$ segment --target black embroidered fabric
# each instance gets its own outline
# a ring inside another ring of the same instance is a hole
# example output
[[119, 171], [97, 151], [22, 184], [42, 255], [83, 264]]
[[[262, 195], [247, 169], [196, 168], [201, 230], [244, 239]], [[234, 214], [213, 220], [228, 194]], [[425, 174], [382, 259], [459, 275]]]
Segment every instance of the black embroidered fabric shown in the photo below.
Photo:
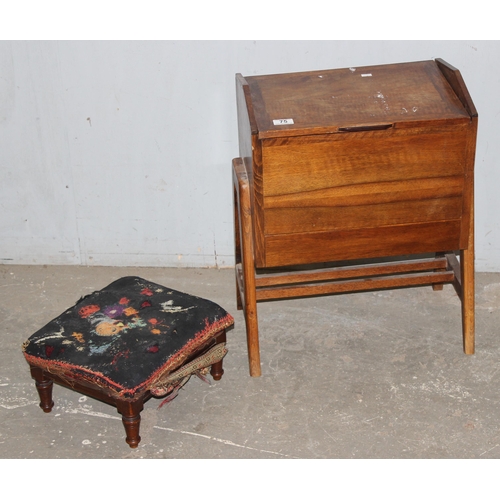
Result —
[[74, 378], [84, 378], [124, 394], [133, 394], [152, 385], [164, 374], [179, 367], [193, 353], [219, 332], [231, 326], [235, 320], [224, 309], [212, 301], [174, 290], [138, 277], [130, 276], [121, 278], [106, 287], [83, 298], [73, 306], [32, 335], [23, 346], [24, 355], [30, 363], [48, 370], [56, 370]]

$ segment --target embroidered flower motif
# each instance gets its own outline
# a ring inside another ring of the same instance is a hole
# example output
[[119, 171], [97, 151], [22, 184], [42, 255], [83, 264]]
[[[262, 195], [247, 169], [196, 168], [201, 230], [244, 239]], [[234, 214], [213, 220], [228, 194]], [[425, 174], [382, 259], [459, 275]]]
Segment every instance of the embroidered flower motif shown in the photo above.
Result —
[[131, 316], [139, 313], [138, 312], [138, 311], [132, 307], [129, 307], [125, 309], [124, 308], [123, 313], [127, 316]]
[[96, 327], [96, 333], [101, 336], [110, 336], [118, 334], [125, 328], [122, 322], [112, 322], [114, 323], [106, 322], [100, 322]]
[[100, 310], [100, 307], [97, 305], [86, 305], [88, 306], [84, 306], [78, 311], [79, 315], [83, 318], [86, 318], [91, 315]]
[[136, 317], [134, 317], [127, 323], [126, 328], [140, 328], [145, 327], [147, 326], [145, 322], [142, 318]]
[[128, 298], [124, 297], [120, 299], [119, 304], [124, 305], [128, 304], [130, 302]]
[[158, 345], [154, 344], [156, 345], [149, 346], [147, 349], [147, 352], [152, 353], [156, 353], [160, 350], [159, 349]]
[[[151, 325], [155, 326], [159, 324], [159, 321], [155, 318], [150, 318], [148, 321]], [[156, 334], [154, 335], [161, 334], [161, 330], [157, 328], [152, 328], [151, 331], [151, 333]]]
[[82, 343], [84, 342], [83, 335], [82, 333], [74, 332], [73, 331], [72, 335], [78, 342]]
[[151, 307], [152, 305], [153, 304], [149, 301], [147, 300], [143, 302], [142, 301], [141, 308]]
[[146, 288], [144, 289], [143, 289], [141, 293], [142, 295], [151, 296], [153, 295], [153, 291], [151, 289], [147, 288]]
[[105, 315], [111, 318], [115, 318], [123, 314], [125, 307], [124, 305], [116, 305], [112, 306], [109, 306], [104, 309], [103, 312]]

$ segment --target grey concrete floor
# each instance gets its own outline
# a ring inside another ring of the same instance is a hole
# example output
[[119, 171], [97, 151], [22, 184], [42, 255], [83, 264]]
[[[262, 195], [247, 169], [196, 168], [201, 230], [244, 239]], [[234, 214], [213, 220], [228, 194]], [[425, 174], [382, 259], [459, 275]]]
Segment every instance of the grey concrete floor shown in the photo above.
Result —
[[[249, 377], [243, 314], [236, 309], [233, 270], [48, 266], [4, 266], [0, 266], [0, 344], [0, 458], [144, 458], [309, 459], [336, 458], [394, 459], [463, 458], [494, 459], [500, 457], [500, 337], [500, 274], [477, 274], [476, 355], [466, 356], [462, 350], [460, 304], [451, 285], [436, 293], [429, 287], [260, 303], [258, 307], [263, 375], [258, 379]], [[127, 447], [120, 415], [110, 406], [62, 387], [54, 386], [54, 409], [47, 415], [38, 407], [38, 397], [21, 350], [22, 341], [81, 297], [125, 275], [135, 275], [218, 302], [235, 317], [235, 328], [228, 333], [228, 348], [222, 380], [208, 385], [193, 377], [174, 401], [158, 410], [159, 400], [150, 399], [142, 413], [141, 442], [136, 450]]]

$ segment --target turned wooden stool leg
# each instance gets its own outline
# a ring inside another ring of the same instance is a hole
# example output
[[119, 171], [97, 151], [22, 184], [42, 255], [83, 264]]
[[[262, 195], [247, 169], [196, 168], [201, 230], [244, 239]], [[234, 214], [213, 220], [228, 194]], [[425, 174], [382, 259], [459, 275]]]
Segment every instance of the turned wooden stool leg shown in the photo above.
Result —
[[[214, 363], [211, 367], [210, 373], [213, 378], [213, 379], [217, 381], [221, 379], [223, 374], [224, 374], [223, 365], [223, 361], [222, 359], [216, 363]], [[226, 341], [226, 332], [224, 331], [217, 336], [216, 340], [216, 344], [225, 343]]]
[[41, 368], [31, 366], [30, 369], [32, 378], [35, 379], [35, 383], [40, 399], [40, 403], [39, 405], [45, 413], [50, 413], [54, 405], [52, 398], [53, 381], [49, 378]]
[[139, 413], [143, 410], [144, 403], [142, 399], [131, 401], [121, 400], [117, 400], [116, 405], [118, 411], [122, 416], [122, 420], [126, 433], [126, 441], [131, 448], [137, 448], [141, 439], [139, 433], [141, 417]]

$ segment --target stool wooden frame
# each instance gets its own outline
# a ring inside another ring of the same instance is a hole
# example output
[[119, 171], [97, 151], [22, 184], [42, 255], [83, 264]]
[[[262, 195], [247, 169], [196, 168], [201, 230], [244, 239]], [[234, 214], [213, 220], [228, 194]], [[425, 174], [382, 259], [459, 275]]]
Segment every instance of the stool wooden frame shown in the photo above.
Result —
[[[139, 432], [141, 419], [140, 414], [145, 404], [150, 398], [154, 397], [149, 390], [140, 391], [132, 397], [121, 396], [109, 389], [87, 381], [78, 380], [68, 375], [67, 377], [56, 374], [30, 364], [31, 375], [34, 380], [40, 399], [40, 406], [45, 413], [50, 413], [54, 405], [52, 397], [53, 383], [57, 384], [108, 404], [115, 407], [122, 416], [122, 420], [126, 433], [126, 441], [131, 448], [136, 448], [141, 440]], [[178, 369], [180, 369], [194, 359], [202, 355], [212, 346], [226, 342], [226, 330], [222, 330], [190, 356]], [[211, 366], [210, 372], [214, 380], [220, 380], [224, 372], [222, 359]]]

